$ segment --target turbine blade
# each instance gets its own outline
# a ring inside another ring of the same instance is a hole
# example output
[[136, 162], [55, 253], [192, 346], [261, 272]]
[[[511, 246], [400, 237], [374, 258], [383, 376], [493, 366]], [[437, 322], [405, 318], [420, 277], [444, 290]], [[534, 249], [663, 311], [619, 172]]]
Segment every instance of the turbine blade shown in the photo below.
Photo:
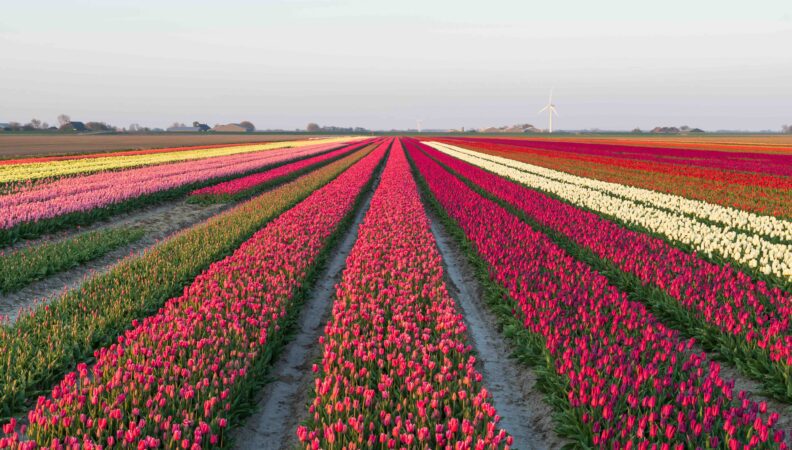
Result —
[[547, 110], [549, 106], [550, 105], [546, 106], [540, 110], [539, 110], [537, 114], [539, 114]]

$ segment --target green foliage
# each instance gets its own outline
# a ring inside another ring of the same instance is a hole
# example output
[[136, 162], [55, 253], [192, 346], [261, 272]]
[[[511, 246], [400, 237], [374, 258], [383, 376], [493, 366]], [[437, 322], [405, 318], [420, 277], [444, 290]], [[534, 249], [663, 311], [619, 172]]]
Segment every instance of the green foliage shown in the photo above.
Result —
[[47, 242], [10, 252], [6, 254], [0, 253], [0, 292], [7, 293], [16, 291], [35, 281], [72, 268], [100, 257], [111, 251], [138, 240], [145, 234], [144, 228], [136, 227], [117, 227], [83, 233], [57, 242]]

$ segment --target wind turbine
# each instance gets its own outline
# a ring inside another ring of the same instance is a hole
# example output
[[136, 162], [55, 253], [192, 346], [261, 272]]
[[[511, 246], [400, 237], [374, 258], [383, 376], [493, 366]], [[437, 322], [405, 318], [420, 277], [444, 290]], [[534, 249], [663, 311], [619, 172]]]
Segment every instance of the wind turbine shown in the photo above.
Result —
[[421, 119], [416, 119], [417, 127], [418, 134], [419, 132], [420, 134], [422, 130], [421, 121], [422, 123]]
[[551, 89], [550, 95], [549, 97], [548, 104], [537, 113], [540, 114], [546, 110], [548, 114], [548, 133], [552, 133], [553, 129], [552, 127], [553, 115], [554, 114], [558, 116], [555, 106], [552, 101], [553, 90]]

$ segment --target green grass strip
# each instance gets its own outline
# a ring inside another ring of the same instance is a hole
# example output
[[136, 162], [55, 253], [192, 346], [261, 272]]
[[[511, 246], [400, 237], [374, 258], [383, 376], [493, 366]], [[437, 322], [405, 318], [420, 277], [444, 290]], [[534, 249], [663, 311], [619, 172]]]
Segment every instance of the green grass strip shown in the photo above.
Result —
[[46, 242], [31, 246], [4, 254], [0, 252], [0, 292], [4, 294], [17, 291], [33, 282], [64, 271], [98, 258], [116, 249], [141, 239], [146, 231], [140, 227], [115, 227], [82, 233], [76, 236], [55, 242]]
[[369, 147], [266, 193], [173, 236], [139, 255], [125, 259], [108, 272], [86, 281], [80, 288], [68, 292], [48, 305], [41, 305], [12, 324], [0, 328], [0, 420], [28, 407], [36, 396], [48, 392], [56, 381], [79, 362], [91, 362], [94, 350], [108, 345], [138, 320], [154, 313], [170, 298], [175, 296], [211, 263], [225, 257], [270, 221], [332, 180], [371, 151], [373, 146]]

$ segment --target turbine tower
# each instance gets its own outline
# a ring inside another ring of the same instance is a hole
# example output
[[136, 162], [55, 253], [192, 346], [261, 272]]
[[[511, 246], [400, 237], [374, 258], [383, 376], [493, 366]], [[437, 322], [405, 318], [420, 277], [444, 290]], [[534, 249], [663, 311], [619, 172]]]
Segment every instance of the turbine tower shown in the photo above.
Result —
[[552, 126], [553, 118], [553, 114], [558, 115], [555, 106], [552, 101], [553, 90], [551, 89], [550, 95], [549, 97], [548, 104], [537, 113], [540, 114], [546, 110], [548, 114], [548, 133], [552, 133], [553, 129]]
[[417, 127], [417, 132], [420, 133], [421, 133], [422, 130], [421, 121], [422, 123], [421, 119], [416, 119]]

